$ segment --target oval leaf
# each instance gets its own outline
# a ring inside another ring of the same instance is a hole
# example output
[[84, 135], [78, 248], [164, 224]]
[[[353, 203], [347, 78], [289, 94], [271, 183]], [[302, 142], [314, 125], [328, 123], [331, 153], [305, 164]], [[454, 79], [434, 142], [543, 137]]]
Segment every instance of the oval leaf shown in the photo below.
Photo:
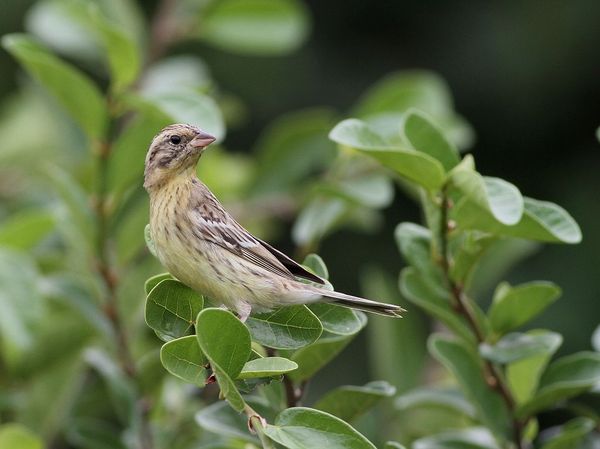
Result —
[[304, 41], [308, 31], [308, 16], [302, 4], [295, 0], [222, 0], [212, 4], [203, 12], [200, 38], [218, 47], [235, 53], [255, 55], [276, 55], [286, 53], [295, 49]]
[[456, 390], [433, 388], [417, 388], [401, 395], [396, 399], [395, 404], [398, 409], [403, 410], [415, 407], [424, 406], [433, 407], [450, 410], [451, 412], [466, 416], [472, 419], [476, 419], [476, 412], [471, 402], [466, 399], [462, 393]]
[[534, 412], [555, 406], [559, 401], [576, 396], [592, 388], [600, 382], [600, 353], [582, 351], [562, 358], [551, 364], [541, 377], [539, 389], [532, 399], [519, 408], [518, 413], [520, 417], [528, 416]]
[[438, 189], [445, 182], [445, 173], [442, 164], [429, 155], [410, 149], [390, 145], [364, 122], [356, 119], [347, 119], [337, 124], [329, 134], [330, 139], [341, 145], [355, 149], [378, 160], [381, 164], [402, 176], [430, 190]]
[[144, 287], [146, 295], [148, 295], [152, 289], [162, 281], [165, 280], [170, 279], [174, 279], [171, 275], [170, 273], [162, 273], [153, 276], [147, 279], [144, 285]]
[[160, 351], [160, 357], [162, 365], [173, 375], [187, 382], [203, 387], [207, 378], [205, 365], [208, 361], [200, 349], [196, 336], [191, 335], [169, 341], [163, 345]]
[[22, 64], [29, 74], [44, 86], [67, 110], [71, 116], [82, 128], [90, 138], [98, 139], [103, 135], [107, 119], [106, 107], [102, 95], [95, 85], [80, 71], [59, 59], [41, 45], [28, 36], [21, 34], [13, 34], [2, 37], [2, 46]]
[[428, 343], [431, 354], [454, 374], [465, 393], [476, 406], [482, 422], [486, 424], [498, 437], [506, 438], [510, 427], [509, 422], [509, 416], [505, 405], [498, 393], [490, 388], [485, 381], [480, 361], [475, 356], [464, 344], [457, 340], [451, 339], [434, 334], [429, 339]]
[[309, 408], [297, 407], [287, 409], [279, 414], [274, 425], [266, 425], [265, 434], [274, 441], [290, 449], [310, 449], [317, 448], [340, 449], [375, 449], [374, 445], [347, 423], [327, 413]]
[[557, 340], [556, 336], [550, 333], [537, 334], [510, 333], [506, 335], [493, 345], [486, 343], [482, 343], [479, 347], [479, 351], [482, 357], [495, 363], [502, 364], [506, 364], [532, 357], [538, 354], [547, 353], [554, 348], [556, 348]]
[[413, 444], [412, 449], [439, 449], [443, 448], [462, 449], [501, 449], [497, 441], [487, 428], [480, 427], [456, 430], [445, 432], [439, 434], [418, 439]]
[[297, 369], [298, 365], [292, 361], [282, 357], [267, 357], [263, 358], [257, 358], [246, 362], [237, 378], [240, 379], [245, 379], [265, 377], [276, 377]]
[[314, 408], [321, 410], [336, 416], [341, 419], [349, 422], [355, 419], [369, 410], [384, 398], [393, 396], [396, 391], [395, 387], [384, 381], [374, 381], [362, 386], [344, 386], [336, 388], [325, 395], [315, 403]]
[[362, 329], [364, 321], [364, 317], [358, 317], [360, 312], [344, 307], [332, 304], [324, 303], [318, 303], [307, 306], [317, 316], [323, 326], [323, 330], [332, 334], [343, 335], [352, 335], [358, 332]]
[[495, 292], [492, 304], [489, 313], [490, 323], [493, 329], [496, 333], [501, 334], [518, 327], [524, 324], [536, 316], [559, 297], [561, 293], [561, 289], [556, 285], [550, 282], [538, 281], [523, 284], [513, 287], [506, 283], [500, 284]]
[[304, 305], [283, 307], [274, 311], [250, 316], [246, 322], [246, 325], [250, 331], [253, 340], [265, 346], [277, 349], [296, 349], [310, 344], [317, 340], [322, 332], [323, 328], [318, 318]]
[[202, 296], [188, 287], [176, 280], [166, 279], [158, 283], [149, 293], [146, 301], [145, 316], [146, 322], [157, 334], [163, 341], [167, 341], [188, 335], [192, 329], [197, 315], [203, 307], [204, 301]]
[[403, 125], [403, 129], [405, 137], [414, 149], [425, 153], [433, 157], [441, 163], [447, 172], [455, 167], [459, 162], [459, 158], [458, 151], [454, 145], [446, 139], [442, 130], [437, 127], [426, 115], [418, 111], [412, 110], [407, 113]]
[[5, 449], [42, 449], [44, 445], [43, 441], [35, 434], [23, 425], [16, 423], [8, 423], [0, 425], [0, 448]]

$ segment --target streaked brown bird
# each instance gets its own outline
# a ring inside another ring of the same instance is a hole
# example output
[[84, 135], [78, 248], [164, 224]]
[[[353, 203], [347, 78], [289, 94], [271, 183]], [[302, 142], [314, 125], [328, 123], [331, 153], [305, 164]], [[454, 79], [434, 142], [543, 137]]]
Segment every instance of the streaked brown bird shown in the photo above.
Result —
[[[398, 318], [403, 309], [396, 305], [383, 303], [325, 289], [326, 282], [267, 243], [255, 237], [234, 220], [208, 188], [196, 176], [196, 165], [207, 146], [216, 139], [193, 125], [173, 124], [165, 128], [154, 137], [145, 160], [144, 186], [150, 196], [150, 230], [158, 258], [171, 274], [191, 288], [236, 312], [243, 322], [254, 311], [261, 312], [288, 305], [325, 301], [356, 309]], [[300, 282], [306, 280], [312, 283]]]

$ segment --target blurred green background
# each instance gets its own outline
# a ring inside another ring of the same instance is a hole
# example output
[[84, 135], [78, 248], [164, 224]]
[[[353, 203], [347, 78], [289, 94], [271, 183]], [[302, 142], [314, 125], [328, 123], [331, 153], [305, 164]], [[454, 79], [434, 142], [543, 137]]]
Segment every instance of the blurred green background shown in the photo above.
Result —
[[[472, 150], [482, 173], [507, 179], [528, 196], [547, 199], [565, 207], [580, 224], [585, 240], [578, 246], [545, 246], [522, 262], [504, 277], [514, 283], [534, 279], [550, 279], [563, 287], [563, 299], [552, 305], [531, 327], [546, 327], [564, 334], [563, 353], [590, 347], [590, 335], [598, 322], [600, 234], [595, 230], [600, 219], [598, 204], [600, 157], [596, 129], [600, 123], [600, 2], [594, 0], [505, 2], [429, 1], [309, 1], [305, 2], [312, 22], [309, 38], [299, 49], [285, 56], [246, 56], [225, 52], [200, 42], [185, 42], [171, 47], [168, 54], [191, 53], [201, 56], [222, 91], [230, 94], [235, 125], [229, 127], [225, 143], [230, 152], [252, 155], [265, 128], [282, 114], [304, 108], [323, 107], [334, 110], [341, 119], [368, 87], [391, 72], [416, 68], [436, 71], [450, 86], [457, 111], [471, 123], [476, 136]], [[385, 211], [385, 222], [373, 232], [342, 229], [323, 240], [319, 253], [327, 262], [336, 289], [359, 293], [361, 278], [368, 267], [384, 268], [394, 279], [403, 265], [393, 241], [393, 228], [401, 221], [420, 221], [417, 207], [401, 193]], [[0, 141], [0, 153], [18, 148], [18, 134], [13, 133], [18, 89], [25, 77], [12, 57], [0, 50], [0, 132], [11, 137], [10, 146]], [[349, 367], [347, 383], [362, 383], [371, 377], [363, 364], [352, 371], [358, 356], [363, 359], [368, 349], [363, 335], [333, 364], [326, 369], [314, 389], [319, 392], [334, 384], [342, 368]], [[25, 29], [26, 15], [34, 0], [1, 0], [0, 35]], [[4, 218], [19, 211], [10, 171], [0, 166], [0, 214]], [[285, 228], [271, 234], [271, 239], [282, 251], [295, 253], [290, 233], [293, 217], [288, 217]], [[18, 132], [35, 134], [48, 111], [37, 111]], [[158, 1], [137, 1], [145, 16], [152, 17]], [[42, 144], [34, 150], [37, 158], [46, 158], [45, 136], [39, 136]], [[68, 125], [56, 132], [71, 132]], [[489, 303], [490, 291], [481, 300]], [[211, 185], [216, 191], [227, 187]]]

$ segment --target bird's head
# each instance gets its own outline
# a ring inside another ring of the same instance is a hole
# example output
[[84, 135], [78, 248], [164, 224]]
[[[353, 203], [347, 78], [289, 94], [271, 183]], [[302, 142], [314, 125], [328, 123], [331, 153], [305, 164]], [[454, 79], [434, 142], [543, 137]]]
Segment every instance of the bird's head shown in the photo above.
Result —
[[179, 175], [189, 169], [194, 169], [200, 156], [206, 147], [214, 141], [214, 137], [194, 126], [183, 124], [174, 124], [166, 127], [154, 137], [147, 154], [145, 162], [144, 187], [148, 190], [163, 184], [173, 177]]

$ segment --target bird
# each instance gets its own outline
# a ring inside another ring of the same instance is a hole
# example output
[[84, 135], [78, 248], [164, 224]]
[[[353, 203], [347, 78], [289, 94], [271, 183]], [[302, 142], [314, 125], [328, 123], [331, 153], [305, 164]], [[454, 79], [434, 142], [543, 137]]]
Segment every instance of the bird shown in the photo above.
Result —
[[323, 301], [359, 310], [399, 318], [404, 310], [398, 305], [379, 302], [331, 290], [327, 282], [266, 242], [252, 235], [229, 214], [211, 191], [197, 176], [196, 167], [206, 148], [215, 141], [215, 137], [195, 126], [187, 124], [172, 124], [164, 128], [153, 138], [146, 155], [144, 173], [144, 188], [148, 192], [150, 201], [149, 221], [150, 233], [158, 259], [174, 277], [187, 286], [237, 314], [238, 318], [244, 323], [252, 312], [261, 313], [285, 306]]

